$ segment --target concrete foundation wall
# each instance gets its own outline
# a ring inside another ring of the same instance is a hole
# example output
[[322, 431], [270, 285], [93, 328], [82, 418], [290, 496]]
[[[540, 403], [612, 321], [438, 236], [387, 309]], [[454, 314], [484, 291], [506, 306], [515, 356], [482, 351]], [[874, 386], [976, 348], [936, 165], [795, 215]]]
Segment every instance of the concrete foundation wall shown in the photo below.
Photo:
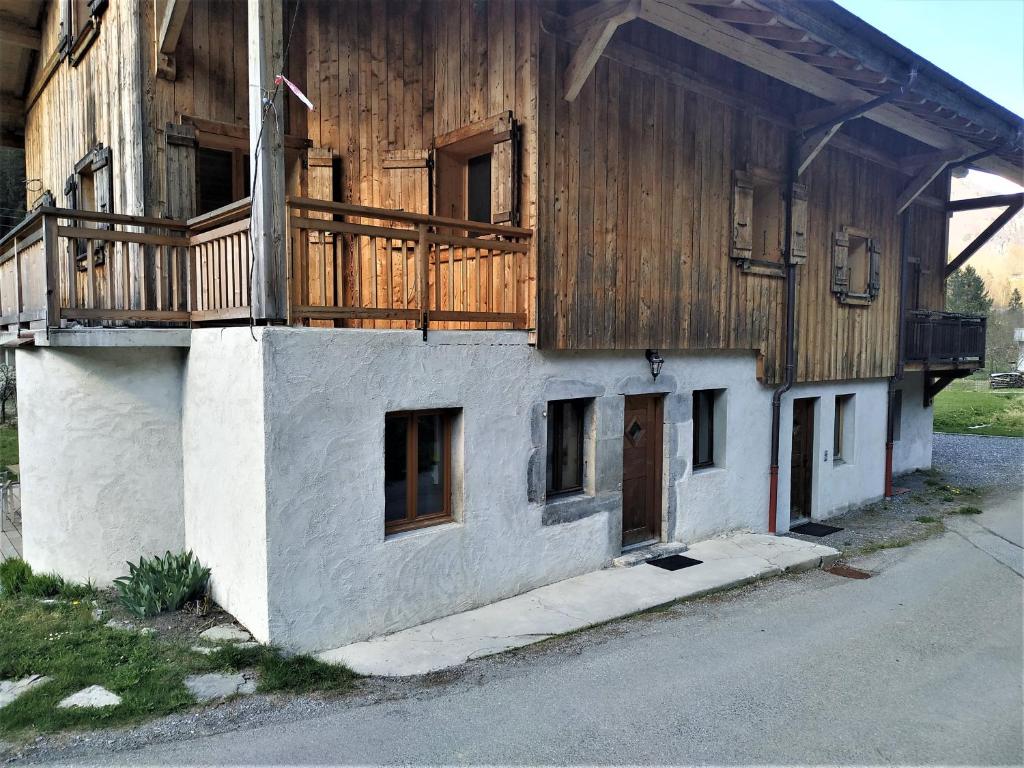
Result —
[[[787, 531], [790, 511], [793, 401], [798, 398], [814, 398], [814, 457], [811, 507], [811, 518], [821, 519], [840, 514], [855, 506], [880, 499], [884, 494], [886, 427], [888, 380], [878, 380], [795, 385], [783, 399], [781, 421], [778, 527], [779, 531]], [[848, 446], [841, 461], [835, 461], [833, 454], [833, 433], [836, 410], [836, 396], [853, 395], [852, 408], [846, 423]]]
[[924, 377], [923, 373], [906, 373], [903, 380], [898, 383], [898, 387], [902, 392], [902, 414], [899, 439], [894, 442], [893, 453], [893, 474], [897, 475], [931, 467], [932, 463], [933, 428], [933, 410], [931, 406], [925, 407], [923, 403]]
[[[415, 332], [268, 329], [262, 333], [266, 345], [267, 521], [271, 640], [296, 648], [326, 648], [410, 626], [600, 567], [621, 551], [621, 489], [623, 394], [665, 393], [665, 437], [663, 539], [692, 540], [733, 528], [764, 530], [766, 522], [769, 394], [756, 383], [754, 355], [669, 356], [656, 383], [642, 354], [543, 354], [528, 346], [524, 333], [431, 333], [428, 344]], [[384, 538], [384, 417], [389, 411], [445, 407], [461, 409], [455, 440], [455, 522]], [[544, 473], [547, 401], [574, 397], [593, 398], [587, 442], [587, 495], [544, 503]], [[728, 388], [728, 434], [723, 467], [691, 472], [692, 388]]]
[[268, 608], [266, 494], [263, 367], [263, 340], [258, 331], [255, 341], [248, 329], [195, 329], [185, 371], [182, 407], [181, 443], [184, 457], [185, 543], [212, 572], [211, 586], [214, 599], [242, 622], [258, 640], [269, 641]]
[[54, 571], [69, 579], [105, 584], [127, 572], [125, 561], [184, 547], [180, 402], [184, 353], [176, 349], [58, 349], [36, 348], [17, 351], [19, 431], [22, 490], [24, 556], [37, 571]]

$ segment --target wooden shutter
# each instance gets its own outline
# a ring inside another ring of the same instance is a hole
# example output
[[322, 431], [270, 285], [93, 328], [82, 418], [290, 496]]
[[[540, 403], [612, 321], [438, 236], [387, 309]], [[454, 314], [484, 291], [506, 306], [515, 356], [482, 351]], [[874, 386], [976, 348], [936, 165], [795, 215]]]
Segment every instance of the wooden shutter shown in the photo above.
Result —
[[500, 117], [494, 129], [494, 140], [491, 162], [491, 222], [497, 224], [519, 225], [518, 183], [519, 127], [510, 112]]
[[844, 297], [849, 291], [849, 266], [848, 262], [849, 248], [849, 238], [846, 232], [840, 231], [835, 234], [833, 246], [832, 291]]
[[430, 214], [432, 205], [432, 179], [433, 157], [431, 150], [423, 149], [392, 150], [385, 152], [382, 164], [384, 180], [381, 206], [410, 213]]
[[[109, 147], [98, 146], [94, 149], [91, 168], [93, 178], [96, 210], [100, 212], [113, 213], [113, 189], [112, 154]], [[105, 224], [103, 228], [110, 229], [113, 225]]]
[[876, 297], [880, 291], [881, 279], [880, 271], [881, 269], [881, 255], [877, 240], [873, 238], [868, 241], [869, 259], [869, 271], [868, 294], [872, 299]]
[[791, 192], [791, 228], [789, 262], [797, 264], [804, 263], [807, 257], [808, 243], [807, 244], [808, 213], [807, 190], [804, 184], [793, 184]]
[[746, 171], [736, 171], [734, 176], [733, 197], [733, 232], [731, 257], [736, 259], [749, 260], [752, 254], [752, 222], [754, 187], [752, 177]]
[[176, 220], [186, 220], [195, 216], [197, 207], [196, 150], [197, 144], [194, 126], [168, 123], [165, 130], [165, 184], [165, 215]]

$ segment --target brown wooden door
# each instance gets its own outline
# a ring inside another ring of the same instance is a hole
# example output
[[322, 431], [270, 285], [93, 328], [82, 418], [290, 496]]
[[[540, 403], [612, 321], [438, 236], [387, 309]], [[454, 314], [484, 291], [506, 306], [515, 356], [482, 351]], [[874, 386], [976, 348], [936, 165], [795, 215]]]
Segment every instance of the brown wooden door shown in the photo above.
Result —
[[662, 396], [649, 396], [629, 396], [625, 398], [625, 408], [623, 446], [623, 482], [622, 487], [623, 547], [660, 538], [661, 529], [662, 425]]
[[790, 520], [811, 517], [811, 494], [813, 471], [814, 400], [815, 398], [801, 398], [793, 401], [793, 422], [791, 467]]

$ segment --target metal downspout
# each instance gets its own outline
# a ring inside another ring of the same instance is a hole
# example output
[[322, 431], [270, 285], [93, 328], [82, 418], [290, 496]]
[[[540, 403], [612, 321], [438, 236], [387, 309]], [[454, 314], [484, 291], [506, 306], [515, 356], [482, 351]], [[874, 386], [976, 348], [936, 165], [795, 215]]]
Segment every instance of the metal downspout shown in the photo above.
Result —
[[795, 136], [789, 141], [789, 149], [787, 185], [787, 201], [785, 223], [786, 285], [786, 349], [783, 382], [773, 391], [772, 404], [770, 482], [768, 525], [769, 533], [775, 533], [777, 528], [778, 483], [782, 396], [791, 388], [795, 377], [796, 357], [795, 329], [796, 275], [796, 266], [791, 259], [792, 228], [793, 186], [797, 179], [796, 168], [798, 143]]
[[886, 498], [893, 497], [893, 459], [895, 424], [895, 414], [894, 403], [897, 382], [903, 379], [905, 366], [904, 349], [904, 328], [905, 324], [907, 273], [909, 261], [910, 244], [909, 239], [910, 205], [900, 215], [900, 276], [898, 300], [897, 351], [897, 361], [895, 374], [889, 378], [887, 408], [887, 431], [886, 435], [884, 493]]

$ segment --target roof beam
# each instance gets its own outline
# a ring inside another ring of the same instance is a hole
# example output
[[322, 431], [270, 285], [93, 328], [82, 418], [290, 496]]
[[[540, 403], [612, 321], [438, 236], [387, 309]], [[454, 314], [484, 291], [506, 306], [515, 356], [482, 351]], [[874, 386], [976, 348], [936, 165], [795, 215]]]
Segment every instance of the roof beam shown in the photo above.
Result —
[[917, 174], [902, 190], [896, 201], [897, 215], [903, 212], [947, 167], [953, 161], [961, 158], [949, 157], [944, 157], [923, 166]]
[[[870, 94], [737, 29], [677, 0], [640, 0], [639, 18], [828, 101], [835, 102], [851, 101], [866, 102], [873, 98]], [[968, 153], [977, 148], [926, 121], [889, 104], [871, 110], [867, 118], [938, 149], [966, 149]], [[977, 166], [1019, 183], [1021, 172], [1014, 164], [997, 157], [987, 157]]]
[[949, 201], [946, 206], [946, 211], [953, 212], [968, 211], [996, 207], [1008, 206], [1012, 205], [1021, 198], [1021, 193], [1010, 193], [1012, 194], [995, 195], [976, 198], [971, 198]]
[[[756, 0], [759, 5], [856, 58], [869, 68], [883, 73], [895, 81], [905, 82], [909, 75], [911, 67], [867, 42], [855, 33], [824, 17], [822, 13], [808, 10], [802, 5], [789, 0]], [[994, 132], [1004, 140], [1013, 140], [1018, 129], [974, 104], [950, 88], [929, 78], [926, 74], [915, 83], [914, 92], [946, 106], [969, 119], [973, 122]], [[817, 3], [809, 6], [817, 9]]]
[[982, 232], [951, 261], [945, 266], [945, 277], [948, 277], [959, 268], [1009, 222], [1024, 206], [1024, 193], [1018, 193], [1007, 197], [1013, 198], [1007, 208]]
[[6, 15], [1, 15], [0, 20], [0, 44], [32, 50], [41, 50], [41, 32], [26, 25]]
[[575, 100], [618, 27], [637, 17], [638, 3], [634, 0], [624, 0], [620, 2], [604, 3], [584, 10], [569, 19], [569, 28], [578, 27], [582, 22], [586, 27], [585, 32], [566, 70], [565, 77], [565, 100], [571, 102]]

